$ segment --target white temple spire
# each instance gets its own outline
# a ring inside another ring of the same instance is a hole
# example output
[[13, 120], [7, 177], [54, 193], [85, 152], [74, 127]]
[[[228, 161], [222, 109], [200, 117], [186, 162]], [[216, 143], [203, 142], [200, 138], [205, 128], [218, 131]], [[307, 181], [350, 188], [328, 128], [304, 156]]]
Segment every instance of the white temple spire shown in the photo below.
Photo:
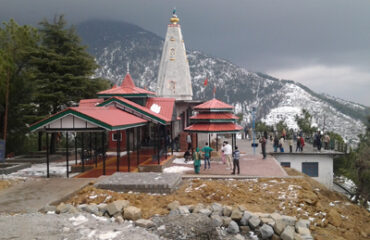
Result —
[[176, 14], [176, 9], [174, 9], [172, 16], [168, 25], [165, 41], [163, 47], [160, 65], [159, 67], [157, 87], [157, 96], [164, 97], [172, 97], [177, 99], [175, 100], [192, 100], [193, 93], [192, 92], [192, 86], [189, 66], [187, 58], [186, 51], [182, 35], [178, 17]]

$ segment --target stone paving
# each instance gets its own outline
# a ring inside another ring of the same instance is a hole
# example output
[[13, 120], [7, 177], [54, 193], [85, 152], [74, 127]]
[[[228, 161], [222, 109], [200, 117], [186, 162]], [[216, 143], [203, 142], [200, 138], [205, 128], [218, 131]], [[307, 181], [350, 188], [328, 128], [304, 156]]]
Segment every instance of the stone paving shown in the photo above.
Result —
[[114, 173], [113, 175], [100, 178], [95, 185], [98, 188], [107, 189], [119, 192], [126, 192], [130, 191], [137, 192], [164, 193], [170, 193], [177, 189], [177, 188], [181, 182], [181, 175], [176, 173], [156, 173], [152, 172], [144, 173], [124, 173], [120, 172], [118, 173]]

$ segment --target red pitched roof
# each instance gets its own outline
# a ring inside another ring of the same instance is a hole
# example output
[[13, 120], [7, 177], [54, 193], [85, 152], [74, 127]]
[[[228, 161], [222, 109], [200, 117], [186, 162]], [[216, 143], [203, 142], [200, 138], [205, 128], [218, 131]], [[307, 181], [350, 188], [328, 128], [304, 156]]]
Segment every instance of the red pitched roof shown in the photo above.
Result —
[[146, 108], [150, 109], [153, 113], [153, 110], [156, 110], [156, 108], [155, 104], [160, 107], [159, 110], [158, 114], [159, 114], [165, 117], [165, 118], [172, 119], [175, 103], [176, 98], [170, 98], [152, 97], [147, 99]]
[[185, 127], [185, 131], [196, 132], [203, 132], [205, 133], [218, 132], [222, 133], [227, 132], [237, 132], [243, 129], [242, 127], [236, 124], [232, 123], [205, 123], [207, 124], [201, 123], [195, 123], [186, 128]]
[[199, 119], [203, 120], [210, 119], [238, 119], [238, 117], [231, 113], [199, 113], [196, 115], [191, 117], [190, 119]]
[[98, 91], [98, 95], [131, 95], [140, 94], [155, 95], [155, 93], [138, 87], [136, 87], [129, 73], [125, 75], [125, 77], [121, 85], [121, 86], [111, 88], [111, 89], [106, 90], [99, 92]]
[[82, 99], [81, 101], [80, 99], [79, 106], [80, 107], [94, 107], [104, 101], [103, 99]]
[[172, 115], [170, 118], [166, 116], [156, 113], [147, 108], [140, 105], [136, 103], [126, 99], [122, 97], [119, 97], [115, 96], [117, 97], [112, 97], [102, 103], [104, 106], [104, 103], [108, 103], [115, 101], [120, 102], [128, 106], [132, 109], [139, 112], [143, 113], [151, 118], [156, 118], [162, 121], [163, 122], [167, 123], [171, 122], [172, 118]]
[[218, 100], [214, 98], [215, 99], [213, 99], [201, 104], [194, 107], [195, 110], [199, 110], [214, 109], [223, 109], [232, 110], [234, 107], [230, 105]]
[[144, 123], [148, 122], [147, 121], [143, 119], [121, 110], [114, 107], [72, 107], [70, 109], [81, 113], [95, 119], [105, 123], [113, 127], [117, 126], [128, 125]]

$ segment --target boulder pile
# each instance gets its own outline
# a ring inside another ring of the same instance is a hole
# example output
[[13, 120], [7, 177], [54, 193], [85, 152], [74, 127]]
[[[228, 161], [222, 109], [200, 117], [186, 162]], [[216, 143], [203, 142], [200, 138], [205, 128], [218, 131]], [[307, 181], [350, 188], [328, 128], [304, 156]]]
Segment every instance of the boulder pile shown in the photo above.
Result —
[[[309, 227], [311, 221], [304, 219], [296, 219], [296, 217], [281, 215], [278, 213], [266, 213], [250, 212], [242, 206], [233, 207], [216, 203], [209, 205], [205, 205], [200, 203], [195, 205], [180, 205], [179, 201], [174, 201], [167, 205], [170, 212], [167, 216], [155, 216], [151, 219], [142, 219], [141, 209], [130, 205], [129, 201], [125, 200], [118, 200], [108, 204], [104, 203], [98, 204], [82, 204], [77, 206], [61, 203], [57, 206], [47, 206], [40, 211], [45, 212], [55, 212], [56, 214], [69, 213], [87, 212], [96, 216], [103, 217], [114, 218], [116, 222], [122, 223], [126, 220], [132, 220], [135, 225], [155, 232], [164, 237], [172, 237], [167, 234], [190, 236], [196, 236], [200, 234], [211, 234], [215, 236], [215, 239], [225, 239], [221, 236], [234, 236], [234, 239], [251, 239], [251, 236], [259, 239], [286, 240], [309, 240], [313, 239]], [[199, 220], [201, 224], [197, 224], [192, 227], [188, 227]], [[177, 221], [175, 225], [173, 223]]]

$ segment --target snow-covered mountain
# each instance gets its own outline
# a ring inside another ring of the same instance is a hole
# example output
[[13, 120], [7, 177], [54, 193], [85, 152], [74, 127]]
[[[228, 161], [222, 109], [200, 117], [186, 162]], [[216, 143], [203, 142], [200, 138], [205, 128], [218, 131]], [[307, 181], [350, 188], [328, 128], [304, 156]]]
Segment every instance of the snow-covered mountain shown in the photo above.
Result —
[[[326, 95], [316, 93], [300, 83], [286, 80], [280, 80], [262, 73], [254, 73], [223, 59], [209, 56], [199, 51], [191, 51], [188, 46], [188, 57], [192, 79], [194, 99], [206, 100], [211, 98], [214, 86], [216, 86], [216, 98], [234, 105], [237, 112], [242, 112], [245, 120], [250, 121], [252, 105], [257, 107], [257, 119], [261, 119], [269, 124], [273, 124], [283, 120], [292, 128], [297, 128], [293, 117], [303, 109], [307, 109], [313, 115], [313, 119], [319, 128], [336, 132], [348, 139], [356, 139], [358, 134], [362, 133], [365, 128], [363, 121], [370, 112], [368, 107]], [[109, 79], [115, 83], [119, 83], [126, 73], [126, 64], [130, 62], [130, 73], [137, 85], [155, 91], [163, 39], [157, 35], [132, 24], [122, 22], [95, 20], [91, 20], [77, 26], [77, 30], [83, 41], [88, 47], [89, 52], [96, 57], [96, 61], [102, 67], [96, 72], [97, 76]], [[203, 83], [207, 75], [209, 80], [206, 88]], [[183, 33], [186, 45], [186, 32]]]

